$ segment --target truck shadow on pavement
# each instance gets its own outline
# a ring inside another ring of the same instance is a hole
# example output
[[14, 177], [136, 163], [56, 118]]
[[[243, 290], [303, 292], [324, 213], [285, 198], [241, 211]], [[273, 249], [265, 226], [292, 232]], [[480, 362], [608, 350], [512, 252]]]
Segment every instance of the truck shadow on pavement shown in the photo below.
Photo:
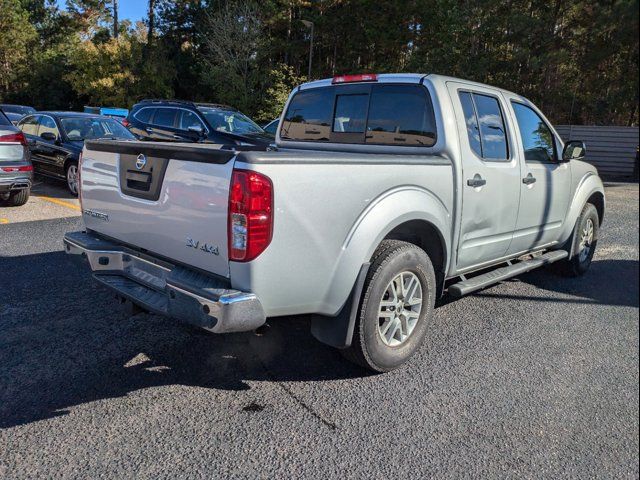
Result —
[[131, 317], [119, 309], [111, 294], [94, 284], [87, 272], [73, 264], [62, 251], [18, 257], [0, 257], [0, 272], [11, 272], [9, 283], [4, 287], [0, 311], [0, 428], [8, 428], [67, 414], [72, 407], [99, 400], [126, 396], [146, 388], [170, 385], [181, 385], [211, 389], [239, 391], [250, 390], [249, 381], [277, 382], [284, 391], [298, 401], [282, 381], [318, 381], [368, 376], [368, 372], [343, 360], [338, 352], [317, 342], [310, 334], [309, 320], [305, 316], [273, 319], [263, 335], [252, 333], [217, 335], [164, 318], [144, 313]]
[[[577, 278], [568, 278], [560, 276], [555, 270], [553, 265], [545, 269], [538, 269], [516, 278], [511, 281], [527, 283], [542, 290], [539, 295], [531, 295], [527, 296], [506, 294], [501, 294], [499, 287], [477, 293], [484, 297], [541, 302], [557, 302], [569, 305], [579, 303], [587, 303], [617, 306], [639, 307], [639, 262], [635, 260], [603, 259], [593, 261], [589, 271], [584, 276]], [[548, 293], [555, 293], [570, 295], [575, 298], [559, 298]]]
[[[93, 283], [85, 270], [76, 268], [61, 251], [20, 257], [0, 257], [0, 272], [10, 272], [0, 307], [0, 428], [7, 428], [68, 414], [72, 407], [82, 408], [85, 403], [130, 395], [135, 400], [136, 391], [152, 387], [175, 385], [240, 392], [250, 390], [253, 381], [274, 382], [296, 401], [301, 402], [284, 382], [334, 380], [368, 376], [367, 372], [344, 361], [338, 352], [317, 342], [309, 333], [309, 321], [304, 316], [272, 319], [266, 333], [260, 336], [253, 333], [216, 335], [153, 315], [141, 314], [131, 317], [120, 311], [110, 294]], [[578, 296], [566, 301], [638, 306], [638, 261], [602, 260], [594, 262], [593, 269], [583, 280], [563, 279], [544, 271], [528, 274], [520, 280], [546, 289]], [[498, 287], [479, 295], [501, 295]]]

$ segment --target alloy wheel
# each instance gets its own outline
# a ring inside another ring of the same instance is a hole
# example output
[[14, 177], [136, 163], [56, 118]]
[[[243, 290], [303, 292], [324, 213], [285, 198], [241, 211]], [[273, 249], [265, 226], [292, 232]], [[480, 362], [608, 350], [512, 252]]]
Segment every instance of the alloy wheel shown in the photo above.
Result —
[[413, 272], [405, 271], [395, 276], [389, 283], [384, 292], [379, 305], [378, 324], [378, 332], [384, 344], [391, 347], [399, 346], [406, 342], [417, 325], [422, 307], [423, 288], [419, 278]]
[[68, 167], [67, 172], [67, 182], [69, 190], [76, 196], [78, 192], [78, 168], [74, 163]]
[[592, 219], [589, 218], [581, 232], [579, 248], [579, 260], [581, 263], [587, 260], [591, 250], [593, 242], [594, 236], [594, 225]]

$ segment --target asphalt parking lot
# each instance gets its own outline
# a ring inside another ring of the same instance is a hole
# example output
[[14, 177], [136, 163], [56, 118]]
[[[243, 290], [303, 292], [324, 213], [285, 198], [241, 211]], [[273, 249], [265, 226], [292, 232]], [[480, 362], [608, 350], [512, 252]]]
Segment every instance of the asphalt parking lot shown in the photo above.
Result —
[[72, 477], [291, 478], [344, 478], [511, 477], [638, 477], [638, 288], [638, 184], [607, 184], [608, 211], [591, 272], [581, 279], [565, 279], [549, 271], [537, 271], [438, 308], [424, 347], [406, 367], [386, 375], [370, 375], [344, 361], [338, 353], [311, 338], [307, 318], [272, 319], [267, 333], [214, 336], [147, 313], [129, 317], [118, 309], [110, 294], [91, 283], [89, 274], [64, 257], [61, 241], [64, 232], [81, 229], [77, 200], [66, 195], [62, 186], [46, 182], [37, 186], [29, 203], [18, 209], [0, 208], [0, 379], [0, 478]]

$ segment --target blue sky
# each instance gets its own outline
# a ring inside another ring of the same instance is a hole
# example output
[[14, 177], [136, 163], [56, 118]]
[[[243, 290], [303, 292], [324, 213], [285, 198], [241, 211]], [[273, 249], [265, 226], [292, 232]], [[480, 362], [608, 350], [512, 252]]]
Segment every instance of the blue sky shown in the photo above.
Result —
[[[146, 17], [146, 13], [148, 3], [147, 0], [119, 0], [119, 19], [129, 19], [133, 22], [140, 20]], [[58, 6], [62, 9], [66, 9], [66, 0], [57, 0]]]

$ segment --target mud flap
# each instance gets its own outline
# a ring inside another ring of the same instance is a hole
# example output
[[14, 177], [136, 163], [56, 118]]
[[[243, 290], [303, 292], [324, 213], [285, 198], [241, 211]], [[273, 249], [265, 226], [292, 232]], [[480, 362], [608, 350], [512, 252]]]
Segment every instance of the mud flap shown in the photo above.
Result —
[[355, 323], [359, 308], [360, 300], [364, 284], [370, 263], [366, 263], [362, 265], [354, 286], [345, 304], [337, 316], [333, 317], [321, 315], [312, 315], [311, 332], [314, 337], [321, 342], [330, 346], [340, 349], [345, 349], [351, 346]]

